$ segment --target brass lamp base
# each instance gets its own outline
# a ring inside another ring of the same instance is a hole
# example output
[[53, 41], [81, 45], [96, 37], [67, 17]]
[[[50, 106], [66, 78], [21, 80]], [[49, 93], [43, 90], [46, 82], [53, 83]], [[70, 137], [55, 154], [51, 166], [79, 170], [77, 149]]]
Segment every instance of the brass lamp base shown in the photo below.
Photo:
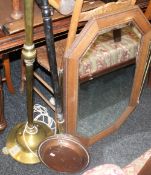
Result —
[[6, 147], [9, 153], [16, 161], [26, 164], [35, 164], [40, 162], [39, 158], [37, 154], [37, 150], [39, 145], [43, 140], [49, 136], [53, 135], [53, 133], [48, 126], [40, 122], [34, 121], [34, 123], [33, 128], [27, 127], [29, 126], [25, 123], [20, 123], [15, 126], [11, 131], [8, 136], [6, 144]]

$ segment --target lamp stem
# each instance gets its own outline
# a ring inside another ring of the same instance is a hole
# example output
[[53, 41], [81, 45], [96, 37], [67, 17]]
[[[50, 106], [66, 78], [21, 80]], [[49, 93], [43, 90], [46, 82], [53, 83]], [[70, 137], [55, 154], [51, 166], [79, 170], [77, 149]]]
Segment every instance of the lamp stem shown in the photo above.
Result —
[[25, 43], [23, 47], [22, 54], [22, 56], [24, 60], [26, 68], [26, 91], [27, 109], [28, 123], [28, 127], [32, 128], [33, 126], [33, 64], [35, 60], [36, 54], [36, 50], [33, 41], [33, 16], [34, 6], [33, 0], [24, 0], [24, 8], [25, 20]]

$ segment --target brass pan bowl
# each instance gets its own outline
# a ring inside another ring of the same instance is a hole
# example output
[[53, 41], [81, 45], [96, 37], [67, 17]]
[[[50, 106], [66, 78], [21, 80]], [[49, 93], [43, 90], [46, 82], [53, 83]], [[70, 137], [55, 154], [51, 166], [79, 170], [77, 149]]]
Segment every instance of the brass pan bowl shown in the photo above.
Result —
[[49, 168], [59, 172], [63, 172], [74, 173], [82, 170], [86, 168], [89, 163], [89, 155], [87, 151], [77, 138], [74, 138], [73, 136], [66, 134], [56, 134], [58, 135], [51, 136], [45, 140], [41, 143], [38, 149], [38, 154], [41, 161]]

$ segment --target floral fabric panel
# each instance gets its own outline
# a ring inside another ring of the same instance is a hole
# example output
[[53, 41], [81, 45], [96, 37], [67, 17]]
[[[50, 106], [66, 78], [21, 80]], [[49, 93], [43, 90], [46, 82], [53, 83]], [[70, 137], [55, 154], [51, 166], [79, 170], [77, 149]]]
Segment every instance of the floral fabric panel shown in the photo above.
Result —
[[137, 54], [139, 42], [139, 35], [137, 35], [134, 31], [133, 27], [126, 27], [121, 29], [122, 31], [121, 41], [119, 42], [114, 42], [113, 36], [113, 32], [112, 31], [102, 35], [99, 35], [96, 39], [92, 44], [89, 49], [88, 49], [80, 60], [80, 66], [79, 70], [80, 78], [83, 78], [88, 76], [91, 77], [96, 72], [98, 72], [117, 64], [127, 61], [127, 60], [135, 58]]

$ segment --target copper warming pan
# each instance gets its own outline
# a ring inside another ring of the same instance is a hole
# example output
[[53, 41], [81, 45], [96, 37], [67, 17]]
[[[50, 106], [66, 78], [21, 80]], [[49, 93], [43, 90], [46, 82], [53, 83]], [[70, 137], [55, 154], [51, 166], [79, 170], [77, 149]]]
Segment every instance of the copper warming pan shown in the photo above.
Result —
[[60, 88], [58, 75], [57, 68], [56, 57], [52, 28], [52, 22], [50, 14], [51, 12], [49, 5], [47, 0], [38, 0], [38, 4], [40, 5], [42, 12], [45, 33], [46, 39], [46, 44], [47, 46], [49, 63], [51, 68], [52, 81], [53, 85], [55, 100], [55, 118], [57, 125], [57, 129], [59, 132], [59, 134], [54, 135], [47, 138], [39, 145], [38, 152], [39, 157], [42, 162], [49, 168], [59, 172], [68, 172], [72, 173], [77, 172], [82, 170], [88, 165], [89, 161], [89, 155], [87, 151], [77, 138], [67, 134], [63, 134], [63, 128], [64, 120], [62, 112], [61, 88]]
[[71, 173], [80, 171], [86, 167], [88, 165], [89, 161], [89, 156], [86, 150], [76, 138], [70, 135], [66, 134], [58, 134], [48, 138], [43, 142], [40, 144], [38, 152], [40, 159], [47, 167], [57, 171], [60, 172], [69, 172]]

